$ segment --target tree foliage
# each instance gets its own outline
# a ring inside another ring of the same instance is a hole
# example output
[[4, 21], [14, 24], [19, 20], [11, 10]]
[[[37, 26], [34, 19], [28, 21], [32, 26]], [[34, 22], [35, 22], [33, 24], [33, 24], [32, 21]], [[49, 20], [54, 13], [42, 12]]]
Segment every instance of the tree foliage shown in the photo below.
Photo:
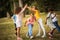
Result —
[[[30, 6], [34, 5], [41, 11], [47, 11], [49, 7], [50, 8], [51, 8], [55, 10], [60, 10], [60, 0], [21, 0], [23, 4], [23, 5], [28, 4], [28, 6]], [[14, 6], [13, 6], [15, 1], [17, 7], [18, 5], [19, 7], [19, 0], [0, 0], [0, 17], [5, 16], [6, 16], [6, 14], [8, 11], [11, 16], [14, 8]]]

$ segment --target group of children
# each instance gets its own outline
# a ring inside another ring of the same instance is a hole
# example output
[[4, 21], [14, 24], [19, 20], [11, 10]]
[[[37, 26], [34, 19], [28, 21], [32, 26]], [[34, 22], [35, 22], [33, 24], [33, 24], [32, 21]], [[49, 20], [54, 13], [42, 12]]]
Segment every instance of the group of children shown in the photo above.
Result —
[[[41, 28], [43, 32], [42, 38], [46, 37], [46, 34], [45, 29], [43, 24], [42, 19], [40, 15], [40, 13], [36, 7], [35, 6], [29, 7], [28, 8], [27, 4], [22, 8], [20, 8], [20, 7], [16, 9], [15, 14], [12, 18], [13, 18], [16, 30], [17, 40], [22, 40], [22, 38], [20, 38], [20, 29], [22, 25], [22, 19], [24, 10], [27, 8], [32, 12], [30, 15], [30, 17], [26, 20], [25, 25], [26, 26], [28, 26], [28, 31], [26, 35], [27, 37], [28, 35], [31, 40], [33, 37], [32, 33], [32, 29], [34, 25], [34, 21], [37, 21], [39, 25], [39, 30], [37, 35], [35, 36], [40, 36], [40, 32]], [[51, 29], [52, 30], [48, 33], [50, 36], [50, 38], [52, 38], [54, 30], [57, 29], [59, 32], [60, 30], [60, 26], [59, 28], [58, 22], [56, 16], [56, 14], [52, 11], [50, 9], [46, 19], [46, 23]]]

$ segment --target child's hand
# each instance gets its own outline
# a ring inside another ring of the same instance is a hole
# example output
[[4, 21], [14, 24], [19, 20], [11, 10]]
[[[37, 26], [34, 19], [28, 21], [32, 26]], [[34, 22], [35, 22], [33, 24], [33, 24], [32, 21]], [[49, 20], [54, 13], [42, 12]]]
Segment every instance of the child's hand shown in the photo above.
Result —
[[25, 6], [27, 9], [27, 4]]

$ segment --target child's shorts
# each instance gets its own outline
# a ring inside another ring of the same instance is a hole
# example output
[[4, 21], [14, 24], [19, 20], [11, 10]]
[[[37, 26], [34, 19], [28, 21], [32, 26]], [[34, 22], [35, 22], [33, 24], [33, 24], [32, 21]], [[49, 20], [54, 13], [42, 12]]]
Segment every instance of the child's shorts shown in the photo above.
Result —
[[16, 28], [23, 26], [22, 25], [22, 21], [18, 21], [17, 23], [16, 21]]
[[56, 27], [52, 22], [47, 22], [47, 24], [50, 28], [52, 31], [54, 27], [55, 29]]

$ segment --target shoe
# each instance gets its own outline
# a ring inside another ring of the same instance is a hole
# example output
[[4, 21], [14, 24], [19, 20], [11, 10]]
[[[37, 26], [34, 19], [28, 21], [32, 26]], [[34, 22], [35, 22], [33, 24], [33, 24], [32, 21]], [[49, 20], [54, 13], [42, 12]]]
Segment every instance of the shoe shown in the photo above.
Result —
[[26, 35], [27, 38], [29, 38], [28, 32]]
[[48, 33], [49, 36], [54, 36], [50, 33]]
[[42, 38], [43, 38], [47, 36], [43, 35]]
[[40, 36], [40, 33], [39, 33], [35, 36]]
[[30, 39], [34, 38], [32, 37], [34, 36], [30, 36]]
[[53, 39], [54, 38], [50, 36], [49, 39]]

